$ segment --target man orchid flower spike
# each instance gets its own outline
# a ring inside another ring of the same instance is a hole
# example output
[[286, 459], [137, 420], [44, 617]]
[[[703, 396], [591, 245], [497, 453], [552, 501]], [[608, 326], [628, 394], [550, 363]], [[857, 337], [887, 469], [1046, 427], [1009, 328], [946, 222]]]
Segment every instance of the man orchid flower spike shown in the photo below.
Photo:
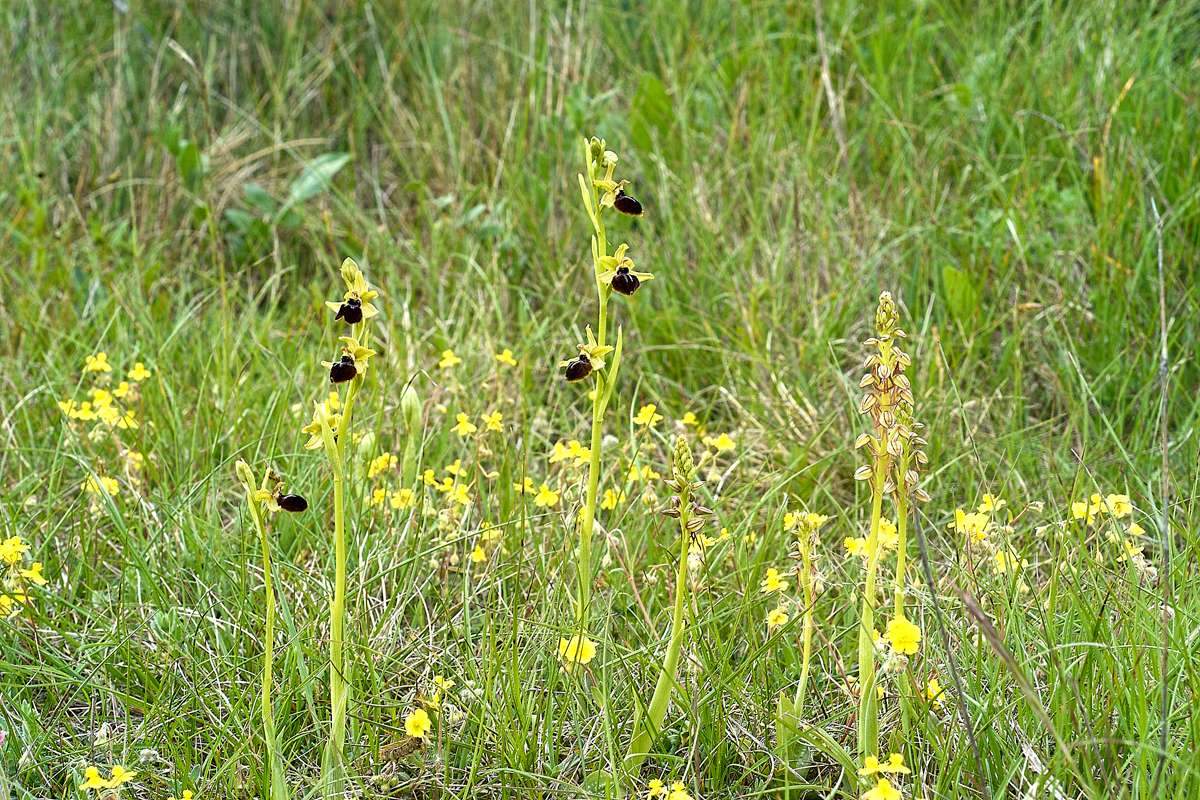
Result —
[[369, 361], [377, 352], [370, 348], [370, 322], [379, 312], [373, 302], [379, 295], [378, 289], [370, 285], [356, 262], [346, 257], [339, 271], [346, 288], [340, 300], [325, 303], [337, 322], [343, 322], [351, 328], [351, 335], [339, 336], [340, 351], [334, 360], [321, 362], [334, 389], [333, 396], [323, 385], [321, 392], [322, 400], [315, 403], [312, 421], [302, 429], [308, 436], [307, 449], [324, 449], [332, 476], [334, 508], [334, 582], [330, 605], [330, 663], [329, 686], [331, 709], [331, 726], [322, 764], [322, 788], [326, 797], [341, 796], [345, 783], [345, 763], [344, 748], [348, 715], [348, 678], [344, 639], [346, 611], [347, 554], [345, 477], [356, 473], [348, 468], [348, 459], [355, 445], [352, 424], [356, 401], [366, 379]]
[[619, 157], [600, 138], [583, 139], [584, 172], [577, 176], [584, 208], [592, 227], [591, 244], [592, 265], [598, 304], [595, 328], [586, 327], [586, 342], [578, 345], [576, 354], [559, 364], [569, 382], [589, 381], [593, 389], [591, 395], [592, 409], [590, 458], [584, 505], [579, 517], [574, 637], [560, 641], [560, 653], [575, 653], [578, 657], [566, 660], [569, 667], [582, 660], [577, 654], [594, 653], [594, 645], [588, 638], [588, 618], [592, 584], [592, 558], [591, 547], [599, 483], [604, 415], [612, 396], [622, 356], [622, 335], [619, 327], [613, 344], [609, 341], [608, 304], [614, 293], [631, 298], [654, 275], [636, 270], [627, 244], [622, 243], [610, 254], [605, 215], [611, 209], [628, 216], [642, 216], [643, 205], [627, 191], [628, 181], [614, 178]]

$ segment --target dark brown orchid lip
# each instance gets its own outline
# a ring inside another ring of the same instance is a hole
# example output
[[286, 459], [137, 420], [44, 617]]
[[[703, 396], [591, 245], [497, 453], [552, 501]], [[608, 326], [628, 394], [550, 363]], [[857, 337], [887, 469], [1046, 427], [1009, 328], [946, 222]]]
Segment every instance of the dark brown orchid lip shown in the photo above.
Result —
[[341, 319], [352, 326], [362, 321], [363, 315], [361, 305], [361, 301], [356, 298], [350, 298], [341, 304], [335, 316], [335, 320]]
[[352, 380], [357, 374], [357, 370], [352, 356], [347, 355], [343, 355], [338, 361], [333, 363], [330, 369], [330, 382], [336, 384], [346, 382]]
[[308, 501], [302, 496], [298, 494], [282, 494], [277, 499], [277, 503], [283, 510], [294, 513], [299, 513], [308, 509]]
[[567, 381], [572, 382], [582, 380], [592, 373], [592, 366], [590, 361], [587, 357], [580, 355], [568, 362], [565, 368], [565, 377]]
[[627, 296], [631, 296], [637, 291], [640, 286], [640, 281], [636, 275], [633, 275], [627, 267], [619, 267], [616, 272], [611, 281], [611, 285], [614, 291]]
[[643, 206], [637, 199], [627, 193], [622, 189], [618, 189], [612, 206], [618, 211], [624, 214], [632, 216], [641, 216], [643, 213]]

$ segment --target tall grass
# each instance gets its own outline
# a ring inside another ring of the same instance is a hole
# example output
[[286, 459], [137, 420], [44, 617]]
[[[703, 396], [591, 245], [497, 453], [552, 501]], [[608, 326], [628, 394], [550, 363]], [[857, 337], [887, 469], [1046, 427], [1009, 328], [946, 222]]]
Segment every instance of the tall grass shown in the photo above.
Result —
[[[381, 384], [355, 410], [383, 451], [407, 447], [401, 389], [411, 381], [427, 409], [419, 467], [437, 472], [461, 458], [471, 510], [443, 516], [448, 496], [425, 484], [414, 507], [371, 506], [369, 490], [399, 491], [402, 476], [361, 484], [363, 516], [348, 523], [347, 641], [357, 703], [347, 722], [350, 782], [371, 790], [521, 797], [573, 791], [592, 770], [619, 771], [634, 710], [657, 680], [678, 560], [674, 530], [650, 512], [665, 494], [653, 479], [628, 479], [631, 464], [666, 473], [668, 437], [728, 433], [738, 443], [700, 476], [718, 519], [691, 594], [675, 693], [637, 781], [680, 781], [704, 800], [774, 791], [785, 769], [771, 743], [778, 694], [792, 694], [802, 671], [803, 614], [766, 636], [758, 579], [787, 558], [789, 497], [830, 516], [816, 551], [823, 582], [804, 706], [811, 765], [787, 774], [788, 791], [857, 792], [814, 730], [853, 750], [849, 652], [858, 638], [858, 566], [842, 556], [841, 538], [865, 533], [867, 490], [852, 483], [855, 387], [868, 310], [881, 288], [892, 288], [909, 325], [916, 403], [928, 425], [931, 501], [909, 520], [925, 539], [934, 585], [908, 584], [925, 638], [906, 685], [941, 680], [944, 706], [914, 694], [906, 736], [894, 694], [881, 701], [880, 752], [903, 751], [927, 797], [1016, 796], [1056, 780], [1067, 797], [1195, 797], [1200, 781], [1190, 745], [1200, 737], [1191, 635], [1197, 614], [1196, 468], [1197, 210], [1196, 14], [1190, 3], [949, 4], [823, 2], [820, 15], [793, 3], [504, 6], [435, 3], [257, 4], [232, 0], [197, 8], [151, 3], [83, 14], [68, 5], [12, 4], [0, 9], [0, 38], [10, 79], [0, 84], [0, 240], [9, 266], [0, 273], [0, 527], [29, 541], [49, 581], [0, 635], [0, 786], [14, 796], [73, 796], [87, 766], [128, 765], [148, 796], [254, 794], [266, 786], [259, 716], [263, 580], [259, 538], [241, 522], [232, 462], [276, 460], [317, 509], [333, 503], [297, 429], [328, 339], [322, 308], [331, 260], [366, 255], [389, 303], [378, 327]], [[592, 609], [605, 622], [587, 693], [566, 681], [554, 647], [577, 576], [556, 532], [581, 502], [573, 463], [546, 464], [553, 442], [587, 426], [575, 393], [552, 376], [576, 321], [595, 311], [573, 213], [576, 137], [592, 130], [615, 143], [649, 213], [631, 234], [656, 282], [629, 311], [626, 347], [638, 349], [637, 377], [624, 373], [602, 483], [626, 496], [602, 514]], [[328, 519], [308, 514], [275, 525], [275, 721], [291, 783], [307, 790], [317, 778], [329, 717]], [[125, 456], [66, 422], [54, 401], [85, 398], [84, 357], [97, 351], [150, 365], [137, 431], [120, 431], [121, 446], [146, 456], [140, 483], [126, 474]], [[1169, 597], [1096, 527], [1073, 520], [1069, 504], [1095, 493], [1128, 492], [1142, 525], [1164, 513], [1173, 552], [1148, 542], [1144, 555], [1174, 590]], [[1006, 573], [949, 527], [955, 507], [974, 508], [986, 492], [1007, 499], [1010, 511], [993, 531], [1028, 564]], [[1151, 198], [1162, 212], [1166, 317], [1169, 494], [1160, 499], [1158, 274]], [[456, 679], [437, 733], [402, 758], [403, 717], [439, 674]], [[504, 411], [504, 433], [465, 439], [451, 432], [455, 412]], [[528, 476], [561, 490], [560, 505], [540, 508], [512, 488]], [[627, 437], [627, 419], [651, 401], [667, 419]], [[118, 479], [115, 497], [80, 490], [91, 473]], [[481, 565], [468, 549], [496, 529]], [[454, 370], [436, 366], [447, 347], [464, 359]], [[692, 410], [706, 434], [681, 423]], [[508, 346], [518, 366], [494, 361]]]

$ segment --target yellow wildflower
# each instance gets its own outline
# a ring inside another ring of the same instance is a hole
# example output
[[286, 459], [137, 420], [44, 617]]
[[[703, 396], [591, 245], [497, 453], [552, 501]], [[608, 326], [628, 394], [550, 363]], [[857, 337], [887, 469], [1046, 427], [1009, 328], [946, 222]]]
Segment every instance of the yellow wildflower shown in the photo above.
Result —
[[502, 364], [513, 367], [517, 366], [517, 361], [514, 357], [512, 350], [508, 348], [504, 348], [502, 351], [495, 354], [495, 360]]
[[888, 622], [884, 637], [898, 654], [913, 655], [918, 652], [921, 633], [919, 627], [902, 617], [897, 617]]
[[558, 653], [560, 658], [565, 662], [564, 666], [569, 670], [576, 664], [587, 664], [596, 656], [596, 646], [586, 635], [577, 634], [569, 639], [560, 639]]
[[559, 493], [555, 491], [546, 483], [542, 483], [540, 486], [534, 499], [535, 506], [552, 508], [558, 504], [560, 496]]
[[451, 429], [461, 437], [465, 437], [474, 433], [477, 431], [477, 426], [471, 422], [469, 417], [466, 413], [460, 412], [456, 415], [456, 425]]
[[407, 715], [405, 719], [405, 730], [408, 736], [414, 738], [423, 739], [432, 727], [432, 722], [427, 712], [422, 708], [418, 708]]
[[128, 375], [129, 380], [139, 383], [151, 377], [152, 373], [148, 370], [143, 362], [138, 361], [133, 366]]
[[444, 369], [450, 369], [462, 363], [462, 359], [457, 356], [453, 350], [447, 349], [442, 351], [441, 357], [438, 363], [439, 368]]
[[779, 605], [769, 612], [766, 619], [766, 622], [769, 632], [787, 623], [790, 618], [784, 605]]
[[414, 494], [412, 489], [406, 487], [391, 493], [389, 499], [390, 504], [393, 509], [403, 509], [410, 508], [414, 502]]
[[865, 793], [861, 796], [861, 800], [902, 800], [902, 795], [890, 782], [887, 778], [881, 778], [875, 787]]
[[655, 404], [648, 404], [641, 407], [633, 419], [634, 424], [645, 427], [652, 427], [662, 420], [663, 416], [657, 413], [657, 408]]
[[487, 431], [498, 432], [503, 432], [502, 421], [502, 414], [498, 411], [493, 411], [492, 413], [481, 416], [481, 420], [484, 424]]
[[93, 494], [99, 494], [102, 490], [110, 496], [116, 496], [119, 492], [119, 485], [115, 478], [104, 476], [97, 478], [93, 476], [89, 476], [85, 482], [83, 487], [86, 492]]
[[879, 773], [896, 774], [910, 774], [911, 770], [904, 765], [903, 756], [899, 753], [891, 753], [886, 763], [880, 762], [876, 756], [867, 756], [863, 768], [859, 770], [859, 776], [867, 776]]
[[108, 361], [106, 352], [101, 351], [93, 355], [86, 356], [83, 372], [100, 372], [107, 373], [111, 372], [111, 366]]
[[692, 411], [686, 411], [680, 420], [681, 424], [688, 427], [697, 427], [700, 421]]
[[1130, 515], [1132, 511], [1132, 507], [1129, 496], [1125, 494], [1108, 494], [1105, 499], [1105, 505], [1109, 513], [1116, 518], [1123, 518]]
[[778, 569], [773, 568], [768, 568], [765, 576], [760, 583], [760, 589], [762, 593], [770, 593], [778, 591], [786, 591], [789, 585], [787, 581], [782, 579]]

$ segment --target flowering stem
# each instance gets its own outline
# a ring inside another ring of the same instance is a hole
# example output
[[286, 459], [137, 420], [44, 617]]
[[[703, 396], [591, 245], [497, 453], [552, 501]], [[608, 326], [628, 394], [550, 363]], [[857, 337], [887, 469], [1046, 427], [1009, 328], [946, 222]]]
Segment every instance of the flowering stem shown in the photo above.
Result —
[[813, 582], [811, 554], [807, 544], [801, 548], [802, 568], [801, 580], [804, 596], [805, 606], [802, 637], [802, 662], [801, 673], [792, 704], [792, 714], [797, 720], [800, 716], [805, 702], [810, 666], [814, 628], [815, 587]]
[[864, 581], [859, 634], [859, 682], [860, 700], [858, 724], [858, 745], [860, 760], [878, 753], [878, 731], [875, 660], [874, 623], [875, 597], [880, 548], [878, 542], [885, 482], [888, 471], [888, 455], [879, 453], [876, 458], [874, 473], [872, 477], [872, 512], [870, 530], [866, 546], [869, 555]]
[[[273, 800], [285, 800], [288, 796], [283, 765], [278, 752], [272, 697], [273, 680], [274, 620], [276, 611], [269, 543], [257, 501], [251, 487], [247, 486], [247, 504], [253, 524], [260, 539], [264, 577], [265, 613], [263, 666], [261, 684], [261, 714], [267, 761], [268, 796]], [[267, 489], [267, 481], [265, 476], [261, 489]]]
[[[576, 623], [581, 640], [586, 635], [592, 582], [591, 569], [591, 545], [598, 491], [601, 458], [605, 387], [603, 374], [598, 374], [594, 386], [589, 466], [585, 502], [580, 521], [577, 561], [578, 583], [576, 601]], [[593, 207], [596, 211], [593, 225], [597, 242], [593, 264], [594, 274], [598, 276], [601, 270], [599, 259], [606, 255], [606, 234], [600, 211], [599, 198], [593, 183], [591, 191]], [[609, 293], [597, 279], [598, 310], [597, 331], [597, 345], [602, 347], [606, 346], [607, 308]]]
[[[897, 532], [897, 555], [895, 577], [894, 596], [895, 618], [904, 618], [906, 576], [907, 544], [907, 528], [908, 496], [902, 487], [896, 494]], [[903, 477], [906, 473], [908, 468], [908, 459], [906, 454], [899, 460], [897, 474]]]
[[684, 486], [679, 497], [680, 549], [670, 638], [653, 695], [644, 717], [635, 721], [634, 732], [628, 753], [623, 762], [624, 769], [631, 774], [636, 771], [646, 757], [654, 735], [660, 730], [669, 702], [682, 645], [684, 626], [684, 613], [688, 588], [688, 567], [689, 547], [691, 535], [688, 531], [690, 491]]
[[[349, 383], [336, 439], [327, 427], [323, 432], [326, 452], [333, 472], [335, 573], [333, 594], [330, 601], [330, 680], [331, 725], [323, 766], [324, 788], [328, 796], [341, 791], [344, 783], [344, 745], [346, 736], [348, 701], [344, 647], [344, 637], [346, 610], [347, 552], [345, 521], [345, 497], [346, 448], [351, 436], [351, 420], [358, 388], [363, 379], [359, 377]], [[364, 324], [361, 340], [367, 347], [367, 332]]]

